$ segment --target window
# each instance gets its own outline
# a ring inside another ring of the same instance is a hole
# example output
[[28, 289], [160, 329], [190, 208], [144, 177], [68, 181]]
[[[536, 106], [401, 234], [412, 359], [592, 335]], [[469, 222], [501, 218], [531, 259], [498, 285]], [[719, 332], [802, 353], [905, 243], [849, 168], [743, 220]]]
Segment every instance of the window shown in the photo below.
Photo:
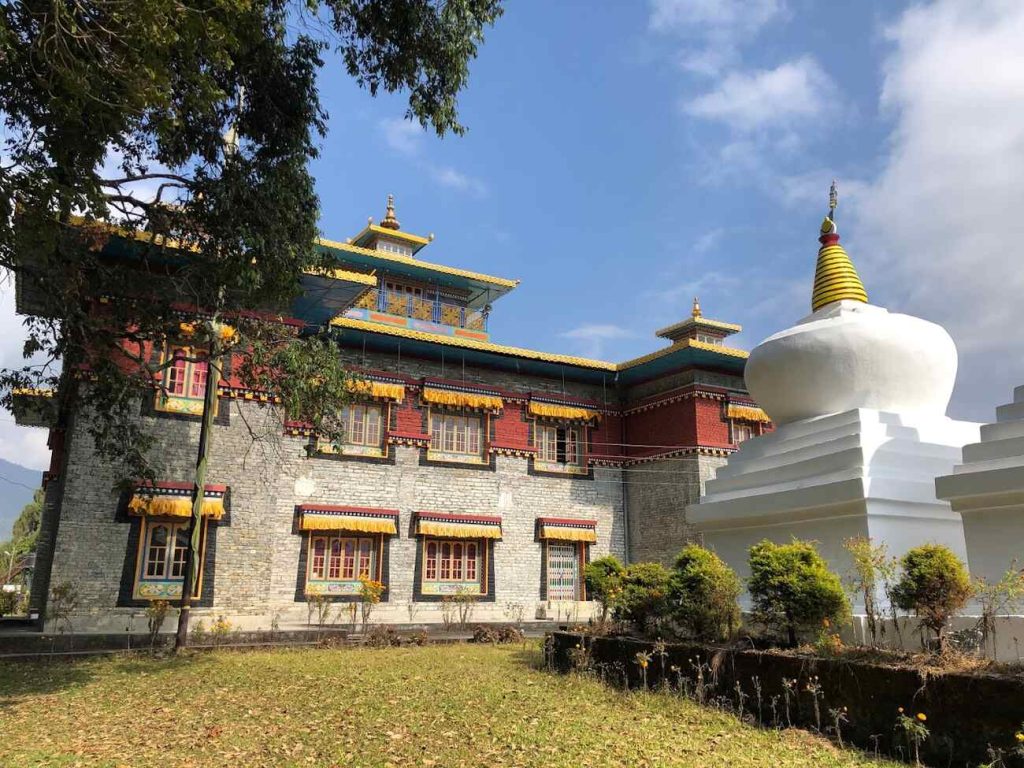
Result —
[[383, 405], [374, 403], [346, 405], [342, 412], [340, 430], [343, 442], [339, 447], [324, 441], [319, 442], [317, 448], [320, 453], [337, 453], [350, 455], [383, 456], [383, 429], [385, 409]]
[[750, 424], [739, 423], [734, 421], [732, 424], [732, 441], [737, 445], [750, 439], [755, 436], [754, 429]]
[[423, 558], [421, 591], [425, 594], [449, 595], [464, 592], [475, 594], [484, 594], [485, 590], [482, 585], [485, 545], [483, 541], [458, 539], [452, 540], [425, 539], [423, 543]]
[[712, 336], [707, 334], [697, 333], [695, 337], [697, 341], [708, 344], [723, 346], [723, 339], [717, 336]]
[[443, 460], [448, 457], [463, 461], [471, 457], [480, 460], [482, 453], [482, 417], [443, 413], [436, 413], [432, 411], [430, 419], [431, 427], [431, 452]]
[[577, 426], [546, 424], [538, 422], [535, 431], [537, 452], [536, 467], [543, 470], [569, 472], [583, 472], [583, 427]]
[[162, 411], [195, 415], [201, 415], [204, 403], [206, 383], [209, 373], [209, 364], [204, 352], [184, 347], [170, 347], [165, 360], [169, 362], [164, 374], [164, 389], [157, 398], [157, 408]]
[[376, 245], [376, 250], [387, 252], [394, 253], [406, 256], [412, 256], [412, 250], [411, 246], [384, 239], [378, 239]]
[[548, 541], [547, 546], [547, 600], [580, 600], [580, 581], [579, 576], [582, 544], [575, 542], [566, 542]]
[[306, 590], [307, 594], [348, 595], [358, 594], [360, 586], [359, 579], [363, 577], [374, 579], [379, 578], [377, 553], [381, 550], [381, 537], [358, 537], [311, 535]]
[[[189, 546], [188, 521], [170, 521], [146, 518], [142, 523], [140, 550], [140, 560], [134, 592], [135, 599], [180, 599], [185, 572], [185, 560]], [[205, 552], [205, 538], [206, 524], [204, 519], [200, 542], [200, 566]], [[195, 587], [195, 595], [200, 593], [201, 571]]]

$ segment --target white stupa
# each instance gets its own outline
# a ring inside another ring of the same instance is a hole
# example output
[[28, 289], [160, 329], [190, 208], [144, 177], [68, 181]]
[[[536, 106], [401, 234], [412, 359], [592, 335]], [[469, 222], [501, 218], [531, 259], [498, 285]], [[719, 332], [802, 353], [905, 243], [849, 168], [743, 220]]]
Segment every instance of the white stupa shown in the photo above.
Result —
[[996, 422], [981, 426], [981, 441], [963, 447], [963, 461], [955, 467], [952, 473], [936, 478], [937, 495], [951, 503], [953, 510], [961, 514], [965, 535], [969, 567], [973, 575], [996, 583], [1016, 560], [1016, 568], [1024, 568], [1024, 385], [1014, 389], [1014, 401], [996, 408]]
[[957, 350], [947, 331], [933, 323], [871, 305], [855, 268], [841, 245], [834, 220], [835, 188], [833, 184], [829, 214], [822, 226], [810, 315], [759, 344], [750, 355], [744, 375], [749, 392], [777, 425], [774, 431], [744, 443], [706, 486], [706, 497], [687, 509], [688, 520], [704, 533], [705, 542], [745, 577], [748, 547], [764, 538], [783, 543], [794, 537], [813, 540], [834, 569], [845, 573], [850, 563], [842, 540], [859, 535], [887, 544], [891, 556], [928, 541], [946, 544], [963, 558], [966, 553], [961, 517], [935, 496], [934, 477], [949, 473], [959, 460], [962, 445], [978, 440], [979, 425], [946, 417], [957, 369]]

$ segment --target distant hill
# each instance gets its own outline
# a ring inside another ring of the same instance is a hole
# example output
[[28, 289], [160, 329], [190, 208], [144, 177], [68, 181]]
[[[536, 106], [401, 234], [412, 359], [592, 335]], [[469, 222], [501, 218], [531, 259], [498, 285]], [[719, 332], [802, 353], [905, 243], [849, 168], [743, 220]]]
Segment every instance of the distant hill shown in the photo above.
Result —
[[27, 504], [32, 500], [35, 489], [41, 486], [42, 478], [42, 473], [38, 470], [29, 469], [0, 458], [0, 542], [5, 541], [10, 538], [13, 524], [23, 508]]

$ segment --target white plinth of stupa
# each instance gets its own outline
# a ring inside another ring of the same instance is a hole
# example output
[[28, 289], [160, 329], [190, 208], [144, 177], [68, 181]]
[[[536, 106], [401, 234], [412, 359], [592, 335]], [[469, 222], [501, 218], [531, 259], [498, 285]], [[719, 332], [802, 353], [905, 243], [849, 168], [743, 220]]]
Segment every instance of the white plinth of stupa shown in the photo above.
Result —
[[968, 555], [960, 516], [935, 495], [935, 476], [951, 474], [965, 444], [978, 441], [980, 425], [948, 419], [946, 412], [956, 376], [957, 352], [949, 333], [936, 324], [869, 304], [860, 278], [841, 245], [832, 219], [827, 217], [822, 229], [811, 315], [765, 340], [752, 351], [744, 375], [749, 392], [776, 424], [775, 431], [745, 442], [707, 485], [701, 502], [687, 507], [687, 518], [703, 532], [705, 542], [742, 576], [748, 575], [748, 548], [764, 538], [784, 544], [794, 538], [814, 540], [832, 568], [843, 574], [853, 565], [842, 541], [864, 535], [896, 557], [923, 543], [943, 543], [964, 559]]
[[980, 427], [980, 441], [964, 446], [962, 461], [951, 472], [936, 478], [936, 491], [939, 498], [947, 500], [962, 518], [966, 542], [968, 562], [972, 575], [983, 577], [991, 582], [998, 581], [1016, 559], [1018, 568], [1024, 567], [1024, 385], [1014, 389], [1014, 402], [996, 408], [997, 421]]
[[961, 559], [967, 556], [962, 522], [948, 503], [935, 498], [934, 477], [950, 470], [959, 460], [962, 445], [978, 438], [978, 425], [946, 418], [918, 417], [869, 409], [855, 409], [836, 414], [795, 421], [745, 443], [707, 484], [705, 497], [687, 510], [688, 520], [702, 530], [705, 542], [744, 578], [749, 575], [747, 560], [749, 547], [765, 538], [782, 544], [796, 538], [816, 541], [822, 555], [838, 573], [845, 573], [852, 564], [842, 541], [855, 536], [870, 537], [876, 544], [884, 541], [890, 554], [897, 556], [924, 542], [947, 544]]

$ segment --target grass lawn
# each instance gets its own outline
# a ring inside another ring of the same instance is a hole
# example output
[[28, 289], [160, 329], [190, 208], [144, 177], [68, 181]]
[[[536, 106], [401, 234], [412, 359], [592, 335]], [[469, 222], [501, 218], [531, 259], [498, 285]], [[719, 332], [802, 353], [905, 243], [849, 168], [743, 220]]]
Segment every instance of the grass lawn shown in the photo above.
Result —
[[537, 669], [541, 654], [535, 648], [458, 645], [415, 648], [224, 652], [179, 659], [107, 658], [77, 662], [0, 664], [0, 766], [396, 766], [751, 766], [888, 766], [801, 731], [774, 732], [746, 726], [733, 717], [666, 694], [622, 694], [592, 680], [550, 674]]

